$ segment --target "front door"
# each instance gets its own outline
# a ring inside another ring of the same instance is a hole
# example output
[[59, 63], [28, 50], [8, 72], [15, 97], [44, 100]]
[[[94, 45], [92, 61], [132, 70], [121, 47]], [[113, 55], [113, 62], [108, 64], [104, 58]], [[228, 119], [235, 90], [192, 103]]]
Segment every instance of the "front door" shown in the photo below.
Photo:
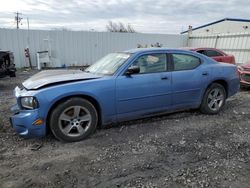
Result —
[[140, 68], [140, 72], [137, 74], [133, 74], [128, 76], [124, 75], [118, 76], [116, 82], [116, 98], [118, 119], [123, 118], [130, 117], [134, 115], [136, 116], [144, 114], [151, 113], [163, 110], [170, 106], [172, 102], [171, 97], [171, 72], [167, 72], [167, 58], [166, 54], [162, 53], [156, 54], [149, 54], [143, 55], [137, 58], [130, 66], [137, 66]]

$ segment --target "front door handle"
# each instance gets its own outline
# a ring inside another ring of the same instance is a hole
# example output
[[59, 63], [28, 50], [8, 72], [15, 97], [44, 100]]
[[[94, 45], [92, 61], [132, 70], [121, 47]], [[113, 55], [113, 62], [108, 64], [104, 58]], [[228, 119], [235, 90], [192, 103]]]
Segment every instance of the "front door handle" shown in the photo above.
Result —
[[206, 76], [210, 73], [206, 72], [203, 72], [202, 75], [204, 76]]

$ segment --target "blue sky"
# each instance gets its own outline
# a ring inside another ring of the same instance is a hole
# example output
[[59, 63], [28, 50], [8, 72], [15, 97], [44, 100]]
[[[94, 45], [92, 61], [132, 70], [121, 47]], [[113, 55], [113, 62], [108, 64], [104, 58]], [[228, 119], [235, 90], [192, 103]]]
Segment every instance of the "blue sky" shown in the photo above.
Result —
[[108, 21], [120, 22], [132, 25], [137, 32], [152, 33], [179, 33], [182, 31], [187, 29], [188, 25], [198, 26], [227, 17], [234, 18], [241, 18], [250, 19], [250, 13], [249, 8], [250, 4], [250, 0], [241, 1], [233, 0], [221, 1], [223, 0], [137, 0], [53, 0], [9, 0], [1, 2], [0, 10], [0, 27], [5, 28], [15, 28], [14, 12], [18, 11], [22, 13], [21, 17], [23, 17], [21, 28], [26, 30], [27, 24], [26, 18], [29, 17], [31, 29], [59, 29], [82, 30], [86, 30], [105, 31]]

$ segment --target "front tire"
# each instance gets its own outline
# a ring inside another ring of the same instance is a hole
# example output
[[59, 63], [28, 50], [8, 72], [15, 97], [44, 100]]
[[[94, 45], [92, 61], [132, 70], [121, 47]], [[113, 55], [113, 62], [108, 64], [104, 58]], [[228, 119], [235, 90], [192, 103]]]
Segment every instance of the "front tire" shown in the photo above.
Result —
[[216, 114], [220, 112], [223, 107], [225, 103], [226, 97], [226, 93], [225, 89], [222, 85], [217, 83], [214, 83], [210, 85], [206, 91], [203, 98], [202, 103], [200, 107], [201, 112], [207, 114]]
[[75, 98], [71, 98], [64, 102], [59, 104], [52, 112], [50, 117], [50, 127], [52, 132], [56, 138], [62, 141], [69, 142], [74, 142], [82, 140], [86, 138], [92, 133], [94, 132], [97, 126], [98, 119], [98, 115], [96, 110], [92, 103], [91, 103], [87, 100], [82, 98], [74, 97]]

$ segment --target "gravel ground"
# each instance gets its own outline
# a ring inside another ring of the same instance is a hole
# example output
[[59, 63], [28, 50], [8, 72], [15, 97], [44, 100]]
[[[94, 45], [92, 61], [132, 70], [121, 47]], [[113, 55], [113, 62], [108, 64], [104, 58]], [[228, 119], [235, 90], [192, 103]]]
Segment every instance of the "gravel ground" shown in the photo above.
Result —
[[11, 113], [9, 109], [14, 102], [12, 91], [16, 85], [35, 72], [19, 72], [16, 78], [8, 78], [0, 79], [0, 187], [98, 187], [102, 188], [121, 187], [243, 187], [250, 187], [250, 90], [242, 91], [228, 100], [224, 110], [218, 115], [209, 116], [202, 114], [198, 111], [186, 111], [163, 116], [122, 123], [97, 130], [95, 134], [88, 139], [77, 143], [62, 143], [58, 141], [51, 135], [42, 139], [23, 139], [17, 136], [10, 126], [8, 120]]

